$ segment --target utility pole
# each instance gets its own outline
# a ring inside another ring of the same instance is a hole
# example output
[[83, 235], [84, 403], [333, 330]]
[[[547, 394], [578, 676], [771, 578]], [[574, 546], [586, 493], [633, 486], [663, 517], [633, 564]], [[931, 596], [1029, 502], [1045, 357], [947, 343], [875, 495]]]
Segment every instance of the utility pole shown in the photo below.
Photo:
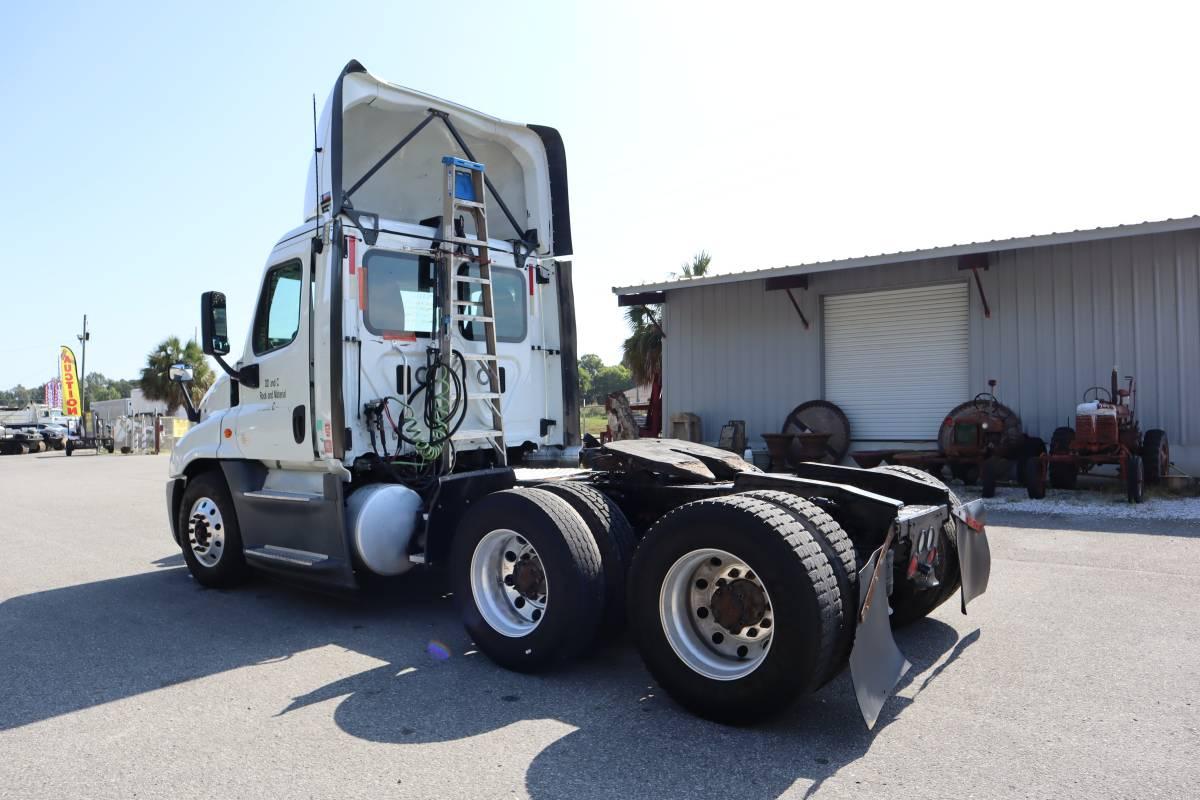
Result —
[[86, 346], [90, 336], [87, 330], [87, 317], [85, 313], [83, 317], [83, 332], [76, 337], [81, 344], [81, 363], [79, 380], [80, 392], [80, 409], [83, 432], [86, 434]]

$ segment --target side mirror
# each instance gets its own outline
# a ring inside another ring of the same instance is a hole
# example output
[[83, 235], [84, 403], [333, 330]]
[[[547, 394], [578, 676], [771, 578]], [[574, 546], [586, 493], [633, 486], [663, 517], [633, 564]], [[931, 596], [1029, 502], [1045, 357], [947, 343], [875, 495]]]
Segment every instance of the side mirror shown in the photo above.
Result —
[[193, 379], [193, 372], [192, 368], [185, 364], [181, 363], [172, 365], [169, 370], [169, 377], [171, 381], [182, 383], [190, 383]]
[[215, 291], [210, 291], [202, 294], [201, 299], [201, 329], [202, 349], [205, 354], [217, 357], [227, 355], [230, 351], [228, 337], [226, 311], [226, 299], [223, 293]]

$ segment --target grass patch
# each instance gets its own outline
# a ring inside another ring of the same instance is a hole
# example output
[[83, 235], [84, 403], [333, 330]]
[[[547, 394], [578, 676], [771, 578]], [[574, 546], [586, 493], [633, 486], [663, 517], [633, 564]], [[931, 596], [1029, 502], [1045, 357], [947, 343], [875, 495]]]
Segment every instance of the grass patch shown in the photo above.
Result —
[[603, 405], [582, 406], [580, 418], [580, 430], [585, 434], [590, 434], [598, 438], [607, 428], [607, 417]]

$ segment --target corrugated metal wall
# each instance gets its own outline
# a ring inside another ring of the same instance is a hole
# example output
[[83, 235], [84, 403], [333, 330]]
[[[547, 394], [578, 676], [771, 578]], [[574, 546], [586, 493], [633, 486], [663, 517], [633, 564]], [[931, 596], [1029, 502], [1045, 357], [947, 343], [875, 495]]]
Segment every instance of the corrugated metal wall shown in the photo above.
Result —
[[[1193, 473], [1200, 472], [1200, 231], [1187, 231], [995, 253], [990, 270], [981, 274], [992, 313], [988, 320], [972, 284], [969, 332], [971, 389], [984, 391], [988, 377], [999, 380], [997, 395], [1020, 414], [1028, 430], [1047, 439], [1053, 428], [1067, 422], [1085, 388], [1095, 384], [1107, 386], [1112, 365], [1138, 378], [1138, 415], [1145, 429], [1159, 426], [1168, 432], [1174, 461]], [[808, 291], [793, 290], [811, 326], [806, 331], [784, 291], [765, 292], [763, 280], [668, 291], [664, 364], [664, 402], [667, 421], [675, 411], [693, 411], [702, 417], [705, 441], [715, 441], [725, 420], [744, 419], [752, 447], [763, 448], [760, 433], [778, 430], [789, 410], [802, 401], [822, 397], [821, 295], [969, 280], [953, 258], [812, 274]]]

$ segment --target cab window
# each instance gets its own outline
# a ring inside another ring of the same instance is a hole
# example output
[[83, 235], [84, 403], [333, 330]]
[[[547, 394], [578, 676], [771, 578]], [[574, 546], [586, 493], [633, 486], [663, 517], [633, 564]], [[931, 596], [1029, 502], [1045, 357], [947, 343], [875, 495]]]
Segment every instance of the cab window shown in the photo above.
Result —
[[[503, 342], [521, 342], [526, 338], [528, 325], [526, 276], [521, 269], [492, 266], [491, 271], [497, 340]], [[461, 323], [461, 330], [464, 337], [470, 340], [484, 340], [483, 324], [479, 322]], [[459, 299], [481, 301], [481, 287], [477, 284], [461, 284]], [[461, 275], [479, 276], [478, 265], [465, 264], [458, 270]], [[473, 306], [470, 313], [482, 314], [482, 306]]]
[[434, 261], [428, 257], [411, 254], [376, 250], [367, 253], [364, 258], [365, 294], [364, 322], [369, 331], [382, 335], [399, 333], [429, 335], [432, 330], [434, 305], [433, 288]]
[[252, 345], [255, 355], [261, 355], [285, 347], [295, 339], [299, 328], [302, 278], [302, 263], [297, 260], [273, 267], [267, 272], [258, 306], [253, 330]]

